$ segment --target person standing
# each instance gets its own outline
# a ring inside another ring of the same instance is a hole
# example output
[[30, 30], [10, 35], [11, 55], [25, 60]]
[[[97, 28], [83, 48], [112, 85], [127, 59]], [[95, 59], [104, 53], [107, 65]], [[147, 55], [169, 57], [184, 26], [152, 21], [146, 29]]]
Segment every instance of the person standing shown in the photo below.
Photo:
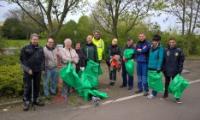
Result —
[[98, 61], [101, 62], [103, 58], [104, 48], [105, 44], [104, 46], [104, 42], [102, 38], [101, 37], [101, 33], [99, 31], [95, 31], [94, 34], [94, 36], [92, 40], [93, 43], [97, 48]]
[[87, 62], [89, 60], [94, 60], [92, 61], [98, 62], [97, 48], [96, 47], [92, 42], [93, 36], [92, 35], [88, 35], [86, 39], [86, 43], [87, 42], [84, 48], [83, 49], [84, 54], [85, 54]]
[[[161, 45], [160, 43], [161, 37], [158, 35], [154, 35], [152, 42], [151, 49], [150, 47], [149, 59], [148, 66], [148, 70], [155, 71], [158, 73], [162, 72], [162, 67], [164, 56], [164, 49]], [[152, 93], [147, 97], [150, 99], [151, 99], [157, 96], [157, 92], [159, 91], [152, 90]]]
[[[57, 85], [58, 76], [57, 63], [58, 62], [57, 57], [57, 48], [55, 46], [55, 42], [53, 38], [49, 37], [47, 40], [47, 44], [46, 45], [43, 49], [45, 58], [45, 72], [44, 76], [43, 85], [44, 93], [45, 97], [50, 98], [50, 95], [56, 95]], [[50, 83], [50, 87], [49, 89], [49, 85]]]
[[[78, 55], [75, 50], [75, 49], [72, 48], [72, 43], [71, 39], [67, 38], [66, 38], [64, 42], [64, 48], [60, 49], [58, 55], [59, 60], [61, 63], [62, 67], [64, 67], [70, 63], [73, 63], [74, 68], [75, 68], [77, 63], [78, 63], [79, 59]], [[62, 95], [66, 100], [67, 98], [67, 96], [70, 89], [69, 89], [67, 84], [65, 83], [63, 83]]]
[[147, 96], [148, 94], [149, 89], [148, 88], [147, 78], [148, 66], [148, 58], [149, 54], [150, 44], [146, 39], [146, 37], [144, 33], [140, 33], [138, 39], [139, 37], [139, 40], [136, 46], [136, 56], [137, 68], [138, 84], [138, 91], [136, 91], [136, 93], [140, 93], [144, 91], [144, 96]]
[[109, 71], [110, 85], [113, 86], [114, 86], [114, 85], [116, 81], [117, 74], [117, 70], [120, 70], [121, 64], [121, 50], [119, 46], [117, 44], [118, 41], [117, 38], [115, 38], [112, 40], [112, 44], [108, 47], [108, 55], [109, 55], [107, 60], [107, 64], [109, 69]]
[[[30, 35], [30, 43], [31, 44], [27, 45], [21, 49], [20, 58], [21, 65], [23, 70], [23, 74], [24, 90], [23, 100], [24, 102], [23, 110], [26, 111], [28, 111], [30, 106], [30, 101], [31, 103], [39, 106], [43, 106], [44, 104], [37, 98], [39, 98], [40, 84], [42, 71], [44, 71], [44, 55], [43, 48], [39, 46], [39, 35], [35, 33]], [[33, 97], [33, 101], [32, 99], [31, 97]]]
[[[181, 74], [182, 70], [183, 70], [183, 66], [185, 58], [184, 54], [182, 50], [183, 49], [181, 49], [176, 46], [176, 40], [174, 38], [170, 38], [168, 43], [168, 47], [165, 49], [164, 58], [163, 67], [163, 71], [165, 78], [165, 90], [163, 98], [167, 98], [168, 96], [168, 89], [170, 82], [177, 74]], [[176, 102], [178, 103], [182, 103], [180, 99], [181, 98], [176, 98]]]
[[[122, 64], [122, 77], [123, 81], [121, 86], [119, 87], [122, 88], [127, 87], [128, 85], [128, 90], [132, 90], [133, 88], [133, 80], [134, 80], [133, 76], [129, 75], [127, 71], [125, 66], [125, 62], [128, 60], [124, 58], [126, 57], [123, 57]], [[133, 40], [129, 38], [127, 41], [126, 45], [123, 51], [125, 51], [127, 49], [133, 49], [134, 50], [135, 49], [133, 44]], [[131, 59], [133, 60], [134, 58], [134, 54]]]
[[79, 61], [76, 65], [76, 72], [79, 73], [80, 69], [82, 72], [85, 68], [86, 64], [86, 57], [84, 53], [82, 48], [81, 47], [81, 43], [79, 42], [77, 42], [75, 47], [76, 53], [77, 53], [79, 57]]

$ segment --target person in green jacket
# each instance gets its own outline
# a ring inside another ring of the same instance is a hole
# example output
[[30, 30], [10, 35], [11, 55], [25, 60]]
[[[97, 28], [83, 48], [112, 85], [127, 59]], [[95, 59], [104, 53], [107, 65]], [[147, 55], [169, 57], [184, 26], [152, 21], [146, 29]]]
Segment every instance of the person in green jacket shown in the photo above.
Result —
[[97, 50], [96, 46], [92, 43], [92, 40], [93, 36], [92, 35], [88, 35], [86, 39], [86, 43], [87, 42], [84, 48], [83, 49], [84, 54], [85, 54], [87, 62], [88, 60], [92, 60], [96, 62], [98, 61]]
[[[157, 73], [160, 73], [162, 68], [162, 65], [164, 57], [164, 49], [161, 45], [160, 43], [161, 37], [158, 35], [154, 35], [152, 42], [152, 44], [150, 50], [148, 64], [148, 70], [157, 71]], [[150, 99], [153, 98], [157, 95], [157, 91], [153, 90], [151, 94], [147, 97]]]

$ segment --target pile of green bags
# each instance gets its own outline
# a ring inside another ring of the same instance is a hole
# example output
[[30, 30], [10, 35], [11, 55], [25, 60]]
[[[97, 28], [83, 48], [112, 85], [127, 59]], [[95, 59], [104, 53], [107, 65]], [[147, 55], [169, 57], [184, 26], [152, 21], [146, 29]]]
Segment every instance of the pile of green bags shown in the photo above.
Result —
[[133, 55], [135, 51], [133, 50], [135, 49], [125, 49], [124, 53], [123, 54], [124, 58], [128, 61], [125, 62], [125, 66], [126, 70], [130, 76], [133, 76], [134, 70], [134, 64], [135, 64], [133, 59], [132, 58]]
[[179, 74], [177, 75], [176, 75], [174, 79], [170, 82], [169, 88], [169, 92], [176, 98], [181, 98], [184, 91], [189, 85], [189, 82]]
[[157, 71], [151, 70], [149, 70], [148, 73], [148, 84], [149, 88], [150, 88], [155, 91], [159, 92], [163, 92], [164, 90], [163, 84], [162, 81], [162, 72], [157, 73]]
[[108, 97], [107, 93], [103, 92], [101, 92], [97, 90], [96, 89], [99, 84], [99, 82], [98, 77], [102, 74], [102, 70], [99, 65], [99, 64], [91, 60], [87, 62], [87, 66], [86, 66], [85, 70], [78, 75], [72, 63], [70, 63], [64, 67], [60, 70], [60, 75], [62, 79], [68, 86], [73, 87], [84, 100], [90, 100], [92, 96], [98, 97], [102, 99], [103, 99]]

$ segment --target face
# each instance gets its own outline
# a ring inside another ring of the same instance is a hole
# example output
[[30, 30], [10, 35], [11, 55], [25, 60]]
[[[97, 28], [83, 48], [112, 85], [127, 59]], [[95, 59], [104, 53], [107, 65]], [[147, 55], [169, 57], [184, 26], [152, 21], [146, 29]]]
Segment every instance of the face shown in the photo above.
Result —
[[139, 34], [138, 38], [140, 41], [144, 41], [146, 38], [146, 36], [142, 33], [143, 34]]
[[79, 43], [76, 44], [76, 49], [80, 49], [81, 48], [81, 44]]
[[133, 40], [128, 40], [127, 43], [128, 46], [131, 46], [133, 44]]
[[174, 48], [176, 45], [176, 41], [174, 40], [170, 40], [169, 43], [168, 43], [170, 48]]
[[101, 36], [99, 32], [95, 32], [94, 35], [95, 39], [99, 40], [101, 37]]
[[38, 45], [39, 41], [39, 37], [35, 36], [34, 35], [31, 39], [31, 44], [36, 45]]
[[54, 40], [51, 38], [49, 38], [47, 42], [47, 46], [51, 48], [55, 47], [54, 46]]
[[63, 44], [65, 44], [65, 48], [69, 48], [67, 49], [71, 48], [72, 42], [71, 41], [67, 41]]
[[92, 43], [92, 36], [91, 35], [87, 37], [86, 40], [88, 44]]
[[152, 43], [153, 47], [157, 47], [159, 43], [158, 41], [153, 40]]
[[112, 41], [112, 45], [117, 45], [117, 39], [113, 39]]

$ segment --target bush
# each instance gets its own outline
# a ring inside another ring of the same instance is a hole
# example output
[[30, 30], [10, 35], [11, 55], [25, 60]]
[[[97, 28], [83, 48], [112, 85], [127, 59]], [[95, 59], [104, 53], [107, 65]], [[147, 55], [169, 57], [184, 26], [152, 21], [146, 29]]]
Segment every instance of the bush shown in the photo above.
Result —
[[22, 77], [22, 72], [19, 64], [14, 64], [16, 65], [0, 65], [0, 96], [15, 95], [21, 95], [23, 89], [22, 86], [23, 82]]

